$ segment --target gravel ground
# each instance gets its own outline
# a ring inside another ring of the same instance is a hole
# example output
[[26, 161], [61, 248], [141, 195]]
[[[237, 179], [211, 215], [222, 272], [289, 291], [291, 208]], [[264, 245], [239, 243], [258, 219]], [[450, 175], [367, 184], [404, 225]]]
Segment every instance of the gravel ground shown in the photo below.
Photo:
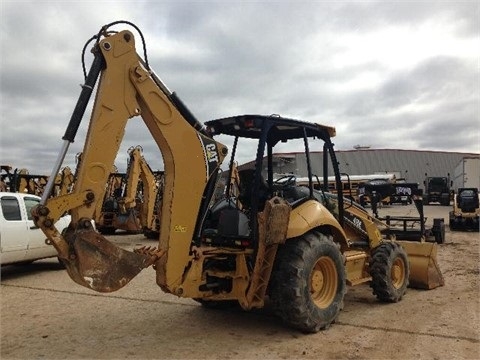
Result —
[[[328, 329], [315, 334], [305, 335], [286, 327], [266, 309], [250, 312], [209, 310], [188, 299], [181, 299], [162, 292], [155, 282], [155, 271], [146, 269], [122, 290], [109, 294], [99, 294], [75, 284], [54, 259], [38, 261], [29, 265], [3, 267], [1, 271], [1, 352], [0, 359], [450, 359], [480, 359], [480, 286], [479, 267], [480, 239], [478, 233], [464, 232], [450, 232], [447, 225], [446, 242], [438, 247], [438, 260], [446, 281], [446, 286], [429, 291], [409, 289], [401, 302], [393, 304], [378, 303], [367, 284], [350, 288], [345, 299], [345, 306], [337, 322]], [[116, 235], [109, 238], [126, 248], [155, 243], [147, 240], [141, 235]], [[443, 216], [448, 224], [449, 207], [426, 206], [425, 212], [429, 220]], [[410, 213], [413, 208], [399, 205], [380, 209], [380, 215], [393, 212]]]

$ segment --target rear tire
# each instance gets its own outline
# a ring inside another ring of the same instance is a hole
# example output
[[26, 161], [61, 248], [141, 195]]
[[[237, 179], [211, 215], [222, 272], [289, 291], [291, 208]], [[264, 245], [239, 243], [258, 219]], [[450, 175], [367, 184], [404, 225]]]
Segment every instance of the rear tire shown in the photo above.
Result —
[[270, 297], [274, 312], [288, 325], [307, 333], [314, 333], [326, 328], [336, 320], [343, 305], [343, 301], [346, 290], [346, 277], [343, 257], [339, 249], [330, 236], [317, 232], [310, 232], [296, 239], [289, 240], [279, 248], [274, 267], [270, 285]]
[[380, 301], [389, 302], [396, 302], [400, 301], [406, 292], [408, 286], [410, 269], [406, 252], [398, 243], [392, 242], [385, 242], [373, 250], [372, 258], [370, 266], [370, 274], [372, 278], [370, 285], [374, 294]]

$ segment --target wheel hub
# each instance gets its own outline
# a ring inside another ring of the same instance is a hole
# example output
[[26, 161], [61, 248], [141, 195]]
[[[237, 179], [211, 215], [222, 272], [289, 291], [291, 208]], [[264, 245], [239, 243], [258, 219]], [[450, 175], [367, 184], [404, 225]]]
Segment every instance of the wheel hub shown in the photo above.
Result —
[[391, 271], [391, 277], [393, 285], [396, 288], [400, 288], [403, 284], [405, 280], [405, 265], [401, 258], [396, 258], [394, 262]]
[[310, 290], [313, 301], [319, 308], [327, 308], [333, 301], [335, 297], [338, 284], [338, 276], [335, 265], [332, 259], [328, 257], [321, 257], [315, 264], [311, 272], [310, 281]]

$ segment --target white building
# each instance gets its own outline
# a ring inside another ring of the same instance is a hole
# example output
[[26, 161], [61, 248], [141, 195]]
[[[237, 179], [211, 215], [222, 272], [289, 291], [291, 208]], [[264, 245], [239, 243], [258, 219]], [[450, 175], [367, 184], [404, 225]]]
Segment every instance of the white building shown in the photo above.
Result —
[[[366, 147], [359, 147], [353, 150], [337, 150], [336, 154], [341, 172], [351, 175], [394, 173], [397, 178], [403, 178], [408, 182], [418, 183], [422, 189], [425, 176], [449, 177], [453, 180], [455, 168], [464, 157], [479, 157], [480, 154], [472, 153], [391, 149], [373, 149]], [[281, 173], [291, 173], [301, 176], [307, 176], [307, 166], [302, 153], [275, 153], [274, 172]], [[322, 151], [312, 153], [312, 170], [314, 174], [322, 175], [323, 161]], [[240, 168], [251, 167], [253, 163], [245, 163]], [[328, 173], [333, 174], [331, 167]]]

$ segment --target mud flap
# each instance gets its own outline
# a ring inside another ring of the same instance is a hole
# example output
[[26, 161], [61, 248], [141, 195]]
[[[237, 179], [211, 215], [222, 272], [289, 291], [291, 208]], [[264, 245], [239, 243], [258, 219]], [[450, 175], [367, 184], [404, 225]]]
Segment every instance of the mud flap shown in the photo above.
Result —
[[437, 261], [437, 244], [435, 243], [410, 241], [395, 241], [398, 243], [404, 248], [407, 253], [410, 267], [409, 286], [413, 288], [424, 289], [432, 289], [445, 285], [444, 279]]
[[124, 286], [143, 269], [149, 266], [155, 261], [157, 257], [127, 251], [122, 249], [108, 241], [100, 234], [93, 230], [79, 230], [69, 236], [67, 240], [70, 246], [70, 255], [68, 259], [62, 259], [69, 275], [76, 283], [99, 292], [112, 292], [118, 290]]

